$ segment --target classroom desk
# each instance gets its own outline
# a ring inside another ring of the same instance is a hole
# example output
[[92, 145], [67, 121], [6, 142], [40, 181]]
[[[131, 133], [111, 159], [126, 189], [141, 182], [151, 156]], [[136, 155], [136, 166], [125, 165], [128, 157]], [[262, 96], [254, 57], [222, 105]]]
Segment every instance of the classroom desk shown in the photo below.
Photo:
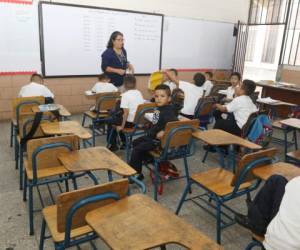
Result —
[[58, 158], [67, 170], [74, 173], [79, 172], [87, 172], [92, 179], [94, 180], [95, 184], [99, 184], [95, 176], [92, 176], [90, 171], [99, 170], [108, 170], [108, 175], [109, 181], [113, 181], [111, 171], [121, 176], [125, 176], [127, 177], [135, 175], [136, 171], [132, 168], [125, 162], [112, 152], [105, 147], [91, 147], [93, 148], [82, 149], [65, 153], [61, 153]]
[[214, 242], [191, 225], [187, 223], [172, 212], [145, 195], [135, 194], [121, 200], [99, 208], [87, 213], [86, 217], [86, 221], [107, 245], [112, 249], [140, 250], [145, 249], [150, 249], [161, 246], [162, 250], [165, 244], [172, 243], [178, 244], [192, 250], [221, 250], [223, 247]]
[[[204, 141], [207, 144], [211, 146], [229, 146], [228, 168], [229, 167], [231, 167], [235, 172], [235, 152], [234, 145], [244, 147], [251, 150], [258, 150], [262, 148], [261, 146], [251, 142], [242, 138], [219, 129], [209, 129], [211, 130], [201, 131], [199, 130], [193, 133], [193, 137], [200, 140]], [[223, 161], [223, 157], [221, 160], [220, 158], [220, 164], [221, 162], [224, 167]]]
[[[294, 87], [282, 85], [279, 84], [281, 83], [271, 83], [265, 82], [261, 81], [263, 82], [257, 82], [256, 85], [261, 87], [263, 88], [262, 93], [262, 97], [270, 97], [273, 99], [280, 100], [284, 102], [300, 105], [300, 86], [296, 85]], [[290, 111], [290, 107], [282, 105], [277, 108], [278, 114], [281, 117], [288, 117], [288, 115]]]
[[271, 176], [276, 174], [277, 175], [281, 175], [285, 177], [286, 179], [290, 180], [295, 177], [300, 176], [300, 168], [292, 164], [284, 162], [279, 162], [277, 163], [276, 163], [268, 165], [262, 167], [258, 167], [253, 169], [252, 172], [255, 176], [265, 181]]
[[[280, 107], [285, 107], [285, 108], [288, 112], [288, 114], [290, 114], [292, 110], [292, 108], [297, 107], [297, 105], [293, 103], [286, 102], [279, 100], [278, 100], [275, 102], [267, 102], [263, 100], [258, 99], [257, 102], [257, 103], [261, 105], [262, 107], [267, 106], [269, 110], [269, 114], [272, 119], [276, 119], [279, 115], [278, 116], [278, 111]], [[260, 109], [261, 111], [261, 108]]]
[[[59, 104], [54, 104], [58, 107], [59, 115], [63, 117], [70, 117], [71, 115], [71, 114], [63, 105]], [[41, 112], [40, 108], [38, 107], [40, 106], [34, 106], [33, 108], [32, 106], [32, 111], [36, 113], [37, 112]]]
[[44, 123], [40, 125], [43, 132], [47, 135], [56, 135], [69, 134], [73, 134], [77, 135], [80, 139], [85, 140], [92, 138], [92, 135], [76, 121], [58, 121], [60, 122]]

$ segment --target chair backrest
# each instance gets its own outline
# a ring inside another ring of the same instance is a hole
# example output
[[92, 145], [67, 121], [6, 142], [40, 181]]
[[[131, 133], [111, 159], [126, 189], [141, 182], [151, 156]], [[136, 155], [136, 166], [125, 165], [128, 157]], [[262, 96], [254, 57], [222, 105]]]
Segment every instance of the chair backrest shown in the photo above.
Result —
[[188, 120], [180, 121], [168, 122], [165, 128], [165, 132], [161, 140], [161, 144], [162, 148], [169, 147], [167, 148], [178, 147], [187, 145], [191, 142], [192, 136], [192, 134], [194, 130], [198, 129], [199, 124], [199, 120], [193, 119], [195, 120]]
[[194, 117], [197, 118], [201, 118], [199, 117], [204, 116], [211, 115], [214, 109], [213, 105], [217, 102], [216, 101], [214, 97], [203, 97], [199, 99], [197, 105], [195, 109]]
[[19, 114], [28, 114], [33, 113], [32, 108], [33, 107], [39, 105], [45, 104], [45, 97], [41, 96], [34, 96], [32, 97], [22, 97], [16, 98], [12, 100], [12, 108], [13, 118], [14, 118], [18, 119], [17, 114], [17, 108]]
[[214, 85], [211, 91], [210, 96], [218, 96], [218, 91], [220, 90], [224, 90], [228, 88], [228, 85], [224, 84], [214, 84]]
[[[119, 195], [120, 199], [126, 197], [128, 190], [128, 179], [121, 179], [119, 180], [86, 188], [65, 193], [60, 194], [57, 198], [56, 202], [57, 206], [57, 230], [60, 232], [65, 232], [66, 224], [66, 217], [71, 207], [77, 202], [84, 198], [109, 192], [113, 192]], [[114, 202], [113, 200], [110, 199], [106, 200], [100, 201], [86, 205], [77, 210], [74, 215], [72, 221], [72, 229], [84, 226], [86, 225], [85, 217], [88, 212], [100, 207]]]
[[[241, 184], [246, 182], [255, 180], [256, 178], [252, 173], [252, 169], [266, 165], [270, 163], [273, 156], [277, 153], [277, 149], [275, 148], [270, 148], [268, 149], [262, 150], [244, 155], [241, 160], [240, 160], [235, 174], [232, 180], [231, 185], [233, 186], [238, 184], [241, 185]], [[251, 162], [254, 165], [250, 166]]]
[[145, 114], [148, 113], [154, 112], [155, 108], [156, 108], [156, 104], [151, 102], [149, 103], [145, 103], [138, 105], [135, 115], [133, 123], [137, 126], [144, 124], [144, 123], [148, 121], [145, 118]]
[[[39, 150], [42, 146], [52, 144], [52, 145], [56, 143], [63, 143], [67, 144], [71, 146], [72, 150], [77, 150], [79, 147], [79, 140], [77, 136], [73, 135], [64, 135], [66, 136], [51, 137], [29, 140], [27, 143], [28, 165], [28, 169], [32, 169], [33, 159], [33, 155], [34, 151]], [[61, 153], [71, 151], [64, 147], [54, 147], [52, 148], [46, 149], [38, 153], [36, 159], [36, 166], [37, 170], [42, 169], [49, 168], [62, 165], [58, 159], [58, 155]]]
[[117, 101], [120, 97], [120, 92], [104, 92], [106, 93], [101, 93], [97, 94], [96, 100], [96, 104], [95, 109], [98, 114], [100, 111], [104, 111], [113, 109], [115, 106]]

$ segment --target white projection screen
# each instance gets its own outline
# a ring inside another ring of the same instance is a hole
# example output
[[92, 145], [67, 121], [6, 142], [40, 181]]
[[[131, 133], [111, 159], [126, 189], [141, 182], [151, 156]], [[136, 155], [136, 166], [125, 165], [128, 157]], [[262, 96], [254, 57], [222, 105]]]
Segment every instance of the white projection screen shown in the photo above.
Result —
[[45, 77], [72, 76], [87, 76], [96, 75], [102, 72], [101, 67], [101, 55], [106, 48], [107, 43], [112, 32], [118, 30], [124, 34], [125, 44], [128, 59], [134, 66], [136, 74], [148, 74], [160, 69], [161, 61], [163, 15], [101, 8], [96, 7], [72, 5], [45, 2], [41, 2], [39, 6], [40, 36], [41, 48], [42, 70]]

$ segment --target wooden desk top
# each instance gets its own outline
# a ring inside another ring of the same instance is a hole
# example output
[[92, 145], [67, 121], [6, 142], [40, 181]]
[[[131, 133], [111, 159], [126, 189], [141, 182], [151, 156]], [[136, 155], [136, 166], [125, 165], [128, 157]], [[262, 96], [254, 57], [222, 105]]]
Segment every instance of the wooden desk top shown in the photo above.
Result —
[[298, 129], [300, 129], [300, 119], [294, 118], [291, 118], [287, 119], [279, 121], [280, 123], [285, 125], [291, 127]]
[[82, 149], [70, 152], [61, 153], [58, 158], [67, 170], [71, 172], [76, 172], [98, 170], [110, 170], [122, 176], [131, 176], [136, 174], [136, 171], [132, 168], [125, 162], [112, 152], [104, 147], [91, 147], [93, 148]]
[[240, 137], [234, 135], [222, 130], [218, 129], [210, 129], [212, 130], [201, 131], [199, 130], [193, 133], [194, 137], [201, 140], [210, 145], [215, 146], [216, 146], [237, 145], [254, 150], [262, 149], [261, 148], [261, 146], [253, 143]]
[[287, 163], [283, 162], [279, 162], [277, 163], [271, 164], [266, 166], [254, 168], [252, 171], [253, 174], [259, 178], [263, 180], [267, 180], [270, 176], [275, 175], [275, 174], [284, 176], [285, 178], [289, 180], [295, 177], [300, 176], [300, 168], [292, 164]]
[[259, 99], [256, 101], [261, 104], [272, 106], [290, 106], [294, 107], [298, 105], [297, 104], [286, 102], [278, 100], [275, 101], [277, 102], [271, 102], [269, 103]]
[[[58, 106], [59, 110], [58, 109], [60, 116], [67, 117], [71, 116], [71, 114], [63, 105], [57, 104], [56, 105]], [[40, 112], [40, 110], [38, 106], [34, 106], [32, 109], [33, 112]]]
[[44, 123], [40, 125], [43, 132], [48, 135], [70, 134], [74, 134], [78, 136], [81, 139], [90, 139], [92, 136], [86, 129], [81, 126], [78, 122], [74, 121], [59, 121], [61, 122]]
[[296, 85], [284, 85], [284, 83], [271, 83], [262, 81], [260, 82], [256, 82], [257, 87], [258, 86], [270, 88], [273, 88], [281, 90], [285, 90], [295, 92], [300, 92], [300, 88], [299, 85], [295, 84]]
[[169, 243], [175, 243], [193, 250], [215, 250], [223, 248], [203, 234], [191, 225], [187, 223], [172, 212], [145, 195], [135, 194], [119, 201], [99, 208], [90, 212], [86, 216], [86, 221], [94, 230], [108, 245], [111, 249], [118, 250], [139, 250], [152, 248]]

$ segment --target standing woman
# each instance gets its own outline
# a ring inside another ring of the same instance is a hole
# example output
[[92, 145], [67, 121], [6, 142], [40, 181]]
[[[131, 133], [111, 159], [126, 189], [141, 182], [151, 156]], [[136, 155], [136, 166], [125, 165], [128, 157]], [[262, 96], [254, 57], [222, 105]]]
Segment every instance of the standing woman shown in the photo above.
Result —
[[113, 84], [117, 87], [123, 86], [123, 79], [125, 75], [127, 68], [133, 75], [134, 71], [133, 66], [128, 62], [126, 50], [124, 48], [124, 43], [123, 34], [118, 31], [114, 31], [111, 35], [107, 45], [107, 49], [103, 52], [102, 57], [102, 62], [101, 67], [103, 71], [107, 74]]

